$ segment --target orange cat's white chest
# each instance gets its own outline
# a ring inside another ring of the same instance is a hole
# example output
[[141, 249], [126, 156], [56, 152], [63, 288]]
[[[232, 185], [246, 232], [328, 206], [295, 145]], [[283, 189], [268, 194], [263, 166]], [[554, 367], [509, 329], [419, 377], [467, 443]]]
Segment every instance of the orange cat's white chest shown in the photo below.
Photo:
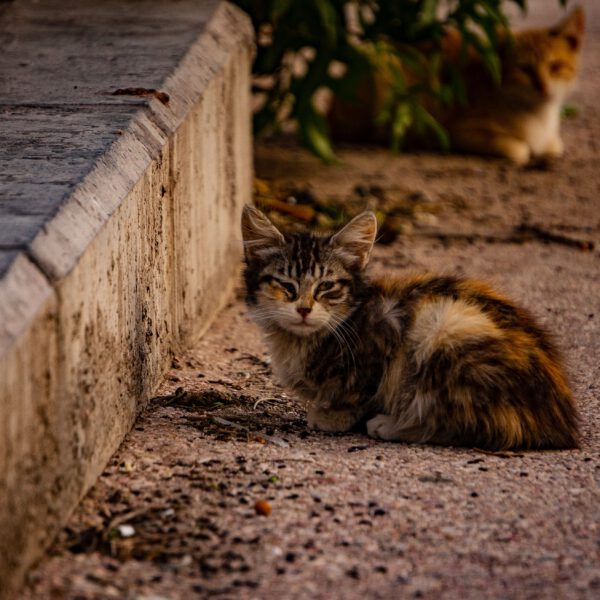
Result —
[[547, 105], [537, 112], [528, 116], [524, 124], [524, 134], [525, 140], [530, 149], [532, 155], [537, 156], [558, 156], [562, 154], [563, 148], [560, 136], [560, 113], [561, 107], [560, 103], [553, 103]]

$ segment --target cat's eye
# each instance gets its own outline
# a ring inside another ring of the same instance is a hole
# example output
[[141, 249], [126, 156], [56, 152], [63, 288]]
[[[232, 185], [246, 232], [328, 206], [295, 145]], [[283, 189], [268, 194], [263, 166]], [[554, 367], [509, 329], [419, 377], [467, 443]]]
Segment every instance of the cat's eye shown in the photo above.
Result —
[[317, 287], [315, 291], [315, 295], [325, 292], [332, 289], [334, 287], [335, 283], [332, 281], [322, 281]]
[[329, 301], [334, 300], [340, 299], [345, 294], [342, 288], [344, 284], [341, 282], [344, 280], [339, 280], [338, 282], [330, 281], [324, 281], [320, 283], [317, 287], [314, 292], [315, 299], [325, 299]]
[[273, 281], [280, 287], [284, 289], [290, 300], [295, 300], [297, 297], [297, 289], [295, 285], [290, 282], [284, 281], [273, 277]]
[[579, 46], [579, 38], [575, 36], [571, 35], [566, 35], [565, 38], [571, 50], [577, 50]]
[[551, 73], [553, 74], [557, 74], [561, 72], [564, 68], [566, 66], [564, 62], [562, 61], [555, 61], [550, 63], [549, 68]]

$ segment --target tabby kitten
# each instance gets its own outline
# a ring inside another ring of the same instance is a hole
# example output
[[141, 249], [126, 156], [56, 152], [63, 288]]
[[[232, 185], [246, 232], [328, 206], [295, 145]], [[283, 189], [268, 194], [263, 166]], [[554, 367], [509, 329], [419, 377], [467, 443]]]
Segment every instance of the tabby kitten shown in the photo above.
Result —
[[[557, 157], [563, 154], [563, 143], [560, 136], [560, 113], [566, 97], [573, 86], [577, 73], [584, 26], [584, 13], [581, 7], [574, 9], [563, 21], [552, 27], [523, 30], [499, 42], [499, 52], [502, 63], [501, 85], [495, 85], [479, 56], [473, 53], [462, 71], [467, 97], [467, 105], [441, 106], [424, 100], [429, 109], [448, 132], [452, 149], [507, 158], [518, 164], [526, 164], [533, 157]], [[391, 92], [391, 71], [388, 63], [374, 54], [370, 57], [375, 69], [359, 91], [356, 104], [334, 99], [328, 117], [333, 138], [357, 141], [384, 141], [388, 133], [375, 123]], [[447, 65], [457, 64], [462, 40], [457, 32], [449, 31], [443, 43], [443, 54]], [[400, 66], [410, 83], [416, 83], [414, 75]]]
[[425, 276], [381, 280], [371, 279], [364, 273], [378, 228], [373, 213], [363, 212], [333, 236], [323, 237], [307, 233], [282, 233], [258, 210], [246, 205], [241, 222], [245, 252], [245, 279], [249, 312], [265, 333], [276, 375], [308, 403], [308, 426], [330, 432], [348, 431], [365, 421], [370, 436], [392, 441], [472, 446], [494, 450], [513, 448], [569, 448], [578, 446], [577, 414], [556, 348], [529, 314], [483, 284], [454, 277]]

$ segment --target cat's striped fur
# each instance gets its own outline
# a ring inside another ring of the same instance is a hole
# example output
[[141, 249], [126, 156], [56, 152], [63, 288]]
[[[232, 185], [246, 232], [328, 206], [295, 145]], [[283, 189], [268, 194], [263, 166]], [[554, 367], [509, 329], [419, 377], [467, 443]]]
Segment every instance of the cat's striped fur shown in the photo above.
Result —
[[245, 244], [247, 300], [250, 313], [265, 332], [277, 376], [309, 404], [308, 425], [327, 431], [346, 431], [366, 421], [369, 435], [387, 440], [469, 446], [491, 449], [524, 448], [570, 448], [578, 444], [578, 421], [575, 406], [555, 346], [529, 313], [478, 281], [428, 275], [382, 280], [369, 279], [364, 272], [376, 233], [376, 221], [372, 212], [360, 215], [331, 237], [279, 232], [258, 210], [246, 206], [242, 226]]

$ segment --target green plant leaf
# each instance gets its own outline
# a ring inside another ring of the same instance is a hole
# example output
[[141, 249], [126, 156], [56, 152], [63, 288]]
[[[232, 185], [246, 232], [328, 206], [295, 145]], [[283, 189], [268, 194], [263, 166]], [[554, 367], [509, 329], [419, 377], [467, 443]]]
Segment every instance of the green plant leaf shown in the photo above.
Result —
[[577, 107], [571, 104], [565, 104], [562, 108], [561, 115], [562, 117], [567, 118], [572, 118], [578, 116], [578, 111]]
[[405, 101], [399, 103], [396, 107], [392, 123], [391, 138], [391, 146], [394, 151], [398, 151], [405, 137], [408, 130], [412, 124], [414, 119], [411, 104]]
[[276, 26], [277, 22], [289, 11], [293, 3], [293, 0], [272, 0], [272, 8], [270, 14], [270, 18], [274, 26]]
[[334, 163], [339, 162], [332, 148], [325, 119], [319, 114], [316, 111], [312, 105], [298, 118], [300, 135], [304, 144], [318, 156], [327, 163]]
[[[338, 39], [338, 31], [339, 25], [337, 12], [328, 0], [312, 0], [321, 20], [320, 25], [324, 31], [327, 41], [330, 46], [335, 46]], [[343, 34], [343, 30], [339, 33]]]
[[426, 128], [432, 131], [435, 135], [442, 150], [447, 152], [450, 148], [450, 139], [446, 130], [426, 109], [421, 106], [417, 106], [416, 110], [420, 123]]

